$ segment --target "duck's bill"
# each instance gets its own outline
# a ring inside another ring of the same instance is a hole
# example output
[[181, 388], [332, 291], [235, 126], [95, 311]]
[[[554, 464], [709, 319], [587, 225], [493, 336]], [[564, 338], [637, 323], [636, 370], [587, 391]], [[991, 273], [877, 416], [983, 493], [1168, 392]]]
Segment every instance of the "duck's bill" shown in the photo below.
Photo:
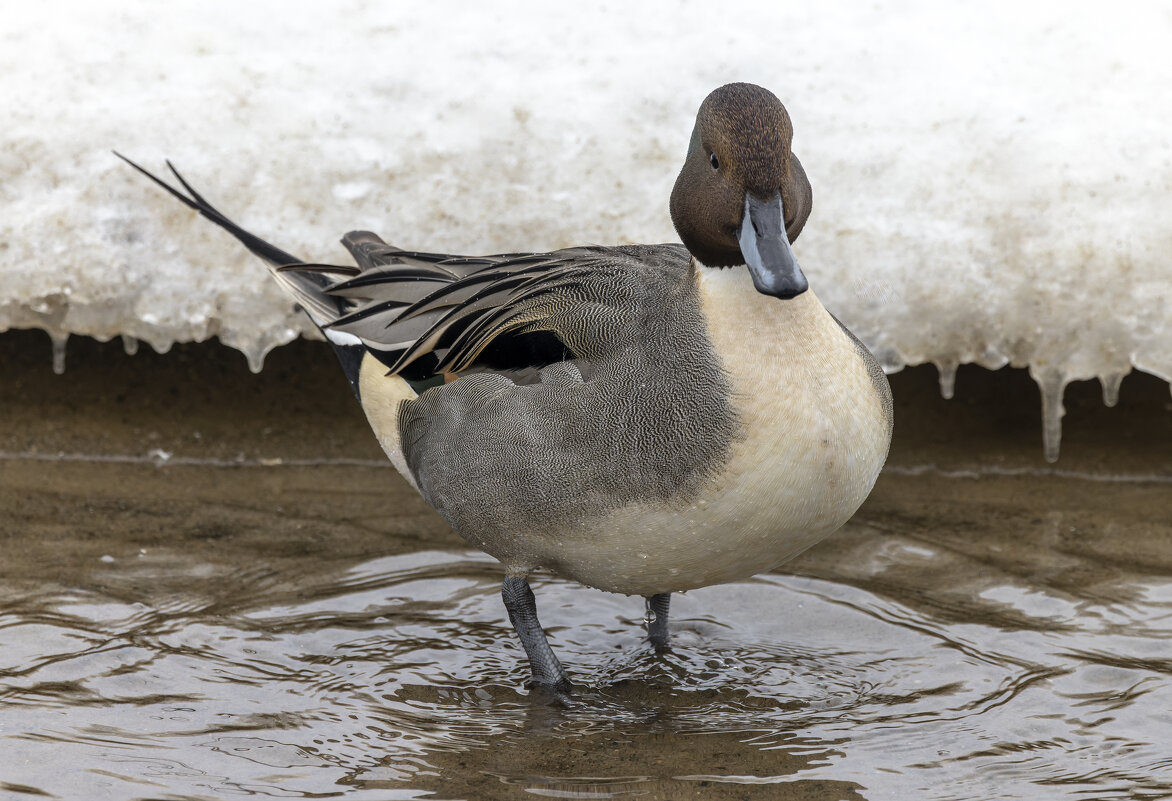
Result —
[[796, 297], [808, 289], [808, 282], [796, 260], [785, 231], [783, 208], [780, 193], [768, 201], [762, 201], [746, 192], [745, 210], [739, 237], [740, 249], [751, 274], [756, 288], [760, 293], [784, 299]]

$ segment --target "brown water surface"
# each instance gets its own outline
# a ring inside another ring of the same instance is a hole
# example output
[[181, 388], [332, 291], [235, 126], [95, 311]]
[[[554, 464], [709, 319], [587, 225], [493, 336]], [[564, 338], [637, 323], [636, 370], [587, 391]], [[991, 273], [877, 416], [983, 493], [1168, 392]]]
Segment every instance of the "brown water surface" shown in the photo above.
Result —
[[1053, 469], [1041, 461], [1035, 392], [1020, 371], [961, 371], [956, 401], [938, 400], [931, 369], [895, 375], [898, 435], [891, 462], [870, 500], [846, 528], [778, 573], [674, 597], [672, 651], [657, 657], [643, 641], [643, 602], [544, 577], [534, 584], [543, 621], [580, 692], [568, 708], [540, 702], [523, 688], [527, 670], [499, 598], [500, 569], [492, 559], [466, 548], [381, 459], [324, 348], [306, 342], [281, 350], [258, 378], [246, 374], [240, 357], [208, 345], [125, 358], [112, 346], [76, 342], [65, 377], [49, 373], [47, 344], [31, 333], [0, 336], [0, 409], [0, 798], [215, 799], [241, 796], [376, 799], [614, 798], [715, 799], [1135, 799], [1172, 797], [1172, 426], [1166, 385], [1138, 375], [1124, 382], [1120, 406], [1103, 410], [1087, 385], [1071, 392], [1063, 459]]

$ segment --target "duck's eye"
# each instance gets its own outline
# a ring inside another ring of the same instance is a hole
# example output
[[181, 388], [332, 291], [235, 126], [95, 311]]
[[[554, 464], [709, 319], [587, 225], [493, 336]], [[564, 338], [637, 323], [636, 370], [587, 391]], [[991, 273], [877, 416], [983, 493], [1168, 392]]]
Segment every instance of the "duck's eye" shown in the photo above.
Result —
[[715, 153], [710, 153], [709, 159], [711, 164], [712, 168], [718, 170], [719, 168], [719, 162], [717, 157]]

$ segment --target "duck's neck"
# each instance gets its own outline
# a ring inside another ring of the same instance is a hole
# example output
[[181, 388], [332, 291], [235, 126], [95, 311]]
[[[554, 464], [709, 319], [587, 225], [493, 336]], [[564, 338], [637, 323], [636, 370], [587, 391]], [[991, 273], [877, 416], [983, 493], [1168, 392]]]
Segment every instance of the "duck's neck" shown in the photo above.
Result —
[[754, 365], [780, 358], [792, 358], [807, 350], [811, 343], [811, 334], [819, 332], [828, 325], [837, 328], [811, 288], [795, 298], [784, 300], [757, 292], [748, 268], [741, 266], [726, 268], [709, 267], [693, 259], [693, 267], [712, 342], [730, 372], [737, 372], [737, 365]]

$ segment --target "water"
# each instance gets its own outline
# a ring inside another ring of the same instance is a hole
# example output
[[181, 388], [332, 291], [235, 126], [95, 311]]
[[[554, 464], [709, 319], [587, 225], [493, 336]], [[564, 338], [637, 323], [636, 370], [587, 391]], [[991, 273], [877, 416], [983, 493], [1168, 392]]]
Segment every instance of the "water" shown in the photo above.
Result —
[[1091, 491], [1104, 510], [1119, 502], [1128, 514], [1096, 516], [1064, 496], [1039, 513], [1036, 499], [1015, 498], [1023, 479], [1000, 477], [959, 487], [956, 479], [935, 478], [961, 496], [1000, 491], [1006, 503], [983, 502], [985, 517], [930, 503], [932, 478], [884, 478], [921, 490], [921, 500], [869, 504], [855, 523], [784, 573], [673, 597], [671, 653], [656, 655], [643, 640], [644, 603], [547, 578], [534, 583], [542, 618], [579, 692], [568, 708], [540, 702], [523, 689], [527, 672], [499, 598], [500, 569], [479, 553], [391, 536], [384, 557], [345, 543], [302, 554], [290, 540], [259, 549], [229, 536], [139, 549], [115, 532], [71, 563], [32, 559], [0, 584], [0, 798], [213, 799], [241, 796], [368, 799], [463, 798], [1139, 799], [1172, 797], [1172, 545], [1155, 512], [1168, 488], [1063, 483], [1070, 498]]

